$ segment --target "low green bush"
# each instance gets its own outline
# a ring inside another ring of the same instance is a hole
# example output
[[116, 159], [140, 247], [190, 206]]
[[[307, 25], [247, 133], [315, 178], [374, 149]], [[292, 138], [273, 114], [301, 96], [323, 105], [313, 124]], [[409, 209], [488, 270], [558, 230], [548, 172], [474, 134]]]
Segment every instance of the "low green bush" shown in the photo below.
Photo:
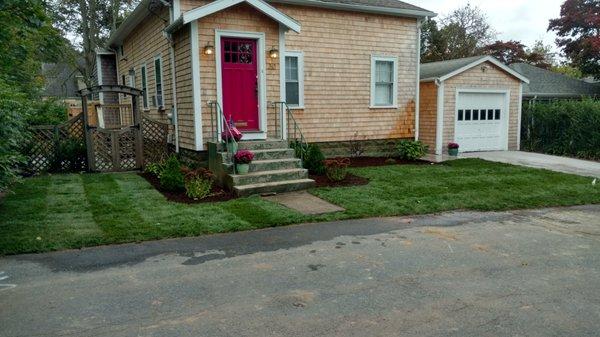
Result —
[[400, 158], [406, 160], [417, 160], [421, 158], [426, 155], [428, 150], [428, 146], [424, 144], [424, 143], [420, 141], [408, 140], [401, 140], [396, 146], [397, 153]]
[[303, 161], [304, 168], [305, 168], [312, 174], [321, 175], [325, 173], [325, 168], [324, 163], [325, 157], [322, 152], [319, 146], [315, 144], [309, 144], [306, 151], [306, 154]]
[[325, 165], [326, 175], [329, 180], [337, 182], [342, 181], [347, 178], [348, 172], [348, 168], [350, 165], [350, 161], [347, 157], [343, 159], [333, 159], [325, 160], [324, 165]]
[[162, 161], [160, 162], [155, 162], [147, 164], [144, 168], [144, 171], [153, 175], [159, 178], [162, 171], [165, 163]]
[[539, 103], [525, 106], [522, 115], [522, 129], [521, 146], [523, 150], [563, 156], [568, 156], [594, 160], [600, 160], [600, 101], [587, 99], [582, 101], [559, 101]]
[[193, 179], [186, 181], [185, 186], [186, 194], [189, 198], [196, 199], [203, 199], [207, 197], [211, 194], [213, 184], [212, 180], [205, 179], [201, 177], [198, 177]]
[[49, 100], [37, 101], [32, 102], [31, 111], [27, 116], [26, 121], [28, 125], [56, 125], [64, 122], [68, 120], [68, 109], [66, 104], [57, 100], [51, 99], [47, 99]]
[[159, 178], [160, 184], [163, 189], [168, 191], [179, 192], [184, 190], [185, 186], [184, 174], [182, 171], [181, 165], [179, 161], [175, 155], [173, 155], [167, 159], [161, 172]]

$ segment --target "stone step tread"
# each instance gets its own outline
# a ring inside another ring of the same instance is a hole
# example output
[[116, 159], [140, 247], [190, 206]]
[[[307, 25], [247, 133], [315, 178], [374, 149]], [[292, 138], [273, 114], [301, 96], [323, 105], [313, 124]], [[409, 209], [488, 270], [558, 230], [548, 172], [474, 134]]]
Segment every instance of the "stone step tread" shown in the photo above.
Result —
[[261, 183], [246, 185], [242, 185], [236, 186], [233, 188], [239, 191], [249, 190], [267, 187], [275, 187], [285, 185], [307, 184], [311, 184], [315, 182], [314, 180], [310, 179], [299, 179], [295, 180], [290, 180], [274, 182], [265, 183]]
[[301, 160], [297, 158], [283, 158], [281, 159], [275, 159], [259, 160], [255, 160], [250, 163], [253, 164], [266, 164], [270, 163], [287, 162], [297, 162]]
[[294, 149], [292, 149], [288, 147], [284, 148], [268, 149], [252, 150], [252, 152], [257, 153], [273, 153], [287, 151], [285, 152], [290, 151]]
[[252, 177], [268, 175], [284, 174], [293, 173], [302, 173], [307, 171], [306, 169], [302, 168], [295, 168], [293, 169], [283, 169], [279, 170], [263, 171], [250, 172], [246, 174], [242, 175], [236, 175], [231, 174], [229, 175], [233, 178], [246, 177]]

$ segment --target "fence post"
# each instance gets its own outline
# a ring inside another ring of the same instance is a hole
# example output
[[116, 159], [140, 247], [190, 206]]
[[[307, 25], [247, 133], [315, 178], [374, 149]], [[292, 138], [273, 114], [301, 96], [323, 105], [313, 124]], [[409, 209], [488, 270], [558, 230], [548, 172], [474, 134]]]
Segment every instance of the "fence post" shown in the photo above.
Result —
[[95, 161], [94, 157], [93, 144], [91, 134], [91, 130], [89, 126], [88, 105], [87, 96], [82, 94], [82, 108], [83, 128], [86, 146], [87, 162], [88, 171], [95, 171]]
[[134, 121], [134, 125], [136, 130], [134, 131], [135, 135], [135, 145], [136, 161], [136, 165], [138, 169], [142, 169], [144, 165], [143, 140], [143, 134], [142, 136], [143, 128], [143, 124], [140, 110], [138, 106], [138, 95], [132, 95], [132, 105]]

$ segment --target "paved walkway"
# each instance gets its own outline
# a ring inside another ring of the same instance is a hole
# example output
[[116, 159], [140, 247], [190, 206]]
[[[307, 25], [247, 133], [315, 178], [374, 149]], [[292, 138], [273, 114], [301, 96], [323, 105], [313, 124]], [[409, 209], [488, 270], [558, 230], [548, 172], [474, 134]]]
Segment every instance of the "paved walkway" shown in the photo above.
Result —
[[0, 257], [0, 337], [60, 336], [95, 337], [151, 336], [155, 337], [286, 336], [460, 336], [599, 336], [600, 319], [600, 205], [563, 208], [486, 213], [456, 212], [423, 216], [354, 220], [292, 226], [245, 232], [93, 248], [34, 255]]
[[478, 158], [490, 161], [519, 165], [536, 168], [540, 168], [560, 172], [573, 174], [590, 177], [600, 178], [600, 162], [589, 161], [557, 156], [519, 151], [498, 151], [496, 152], [477, 152], [460, 154], [460, 158]]

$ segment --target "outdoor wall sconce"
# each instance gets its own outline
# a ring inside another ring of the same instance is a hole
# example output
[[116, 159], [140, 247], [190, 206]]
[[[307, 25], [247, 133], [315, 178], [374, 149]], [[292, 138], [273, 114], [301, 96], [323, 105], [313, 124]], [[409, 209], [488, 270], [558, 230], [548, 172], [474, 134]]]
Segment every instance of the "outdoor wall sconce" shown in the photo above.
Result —
[[206, 55], [210, 55], [214, 54], [214, 45], [213, 47], [209, 41], [208, 44], [204, 47], [203, 52]]
[[269, 57], [275, 59], [277, 59], [279, 56], [279, 50], [274, 47], [269, 51]]

